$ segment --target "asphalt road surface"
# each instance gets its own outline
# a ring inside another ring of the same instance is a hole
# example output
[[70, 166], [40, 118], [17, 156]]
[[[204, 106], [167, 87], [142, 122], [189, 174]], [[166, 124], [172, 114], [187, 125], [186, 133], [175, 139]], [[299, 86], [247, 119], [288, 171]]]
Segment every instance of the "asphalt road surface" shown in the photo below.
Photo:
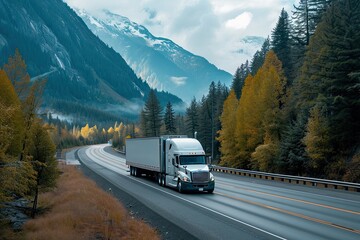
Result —
[[[154, 179], [143, 177], [137, 178], [130, 175], [124, 156], [113, 151], [108, 144], [80, 148], [77, 153], [82, 164], [104, 179], [114, 189], [118, 189], [125, 193], [131, 198], [142, 204], [160, 218], [169, 223], [169, 231], [173, 232], [168, 239], [187, 239], [191, 238], [204, 239], [304, 239], [360, 239], [360, 194], [338, 190], [322, 189], [306, 186], [295, 185], [214, 172], [215, 178], [215, 190], [213, 194], [203, 193], [196, 193], [180, 194], [175, 190], [159, 186]], [[167, 230], [161, 229], [162, 237], [166, 238]], [[69, 156], [75, 152], [69, 152]]]

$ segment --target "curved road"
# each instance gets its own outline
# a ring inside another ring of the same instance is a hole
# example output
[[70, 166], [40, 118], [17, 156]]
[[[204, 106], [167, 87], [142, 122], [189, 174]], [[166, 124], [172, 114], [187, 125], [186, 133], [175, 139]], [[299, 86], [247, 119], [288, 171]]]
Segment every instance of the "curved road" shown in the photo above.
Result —
[[360, 194], [348, 192], [301, 186], [225, 174], [215, 172], [216, 186], [213, 194], [202, 193], [188, 194], [181, 194], [172, 189], [160, 187], [156, 182], [144, 177], [137, 178], [130, 175], [123, 156], [113, 151], [108, 144], [79, 148], [78, 153], [81, 162], [111, 183], [129, 194], [167, 220], [199, 239], [355, 239], [360, 239]]

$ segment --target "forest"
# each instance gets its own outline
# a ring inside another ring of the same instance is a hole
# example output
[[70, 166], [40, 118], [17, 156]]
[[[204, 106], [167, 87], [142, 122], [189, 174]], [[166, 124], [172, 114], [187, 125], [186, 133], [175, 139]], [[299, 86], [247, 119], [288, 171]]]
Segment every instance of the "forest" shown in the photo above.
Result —
[[249, 68], [247, 63], [241, 66], [234, 79], [232, 90], [224, 103], [219, 134], [221, 156], [220, 165], [270, 172], [360, 182], [360, 151], [359, 144], [360, 106], [359, 102], [360, 78], [360, 2], [351, 0], [329, 1], [309, 0], [301, 2], [296, 6], [291, 18], [286, 11], [282, 10], [276, 26], [272, 31], [271, 38], [264, 45], [262, 50], [255, 55]]
[[223, 166], [303, 176], [360, 182], [360, 97], [360, 2], [355, 0], [301, 0], [290, 16], [283, 8], [270, 38], [266, 39], [261, 49], [255, 53], [252, 59], [240, 65], [234, 75], [233, 82], [230, 90], [220, 84], [211, 83], [208, 94], [199, 101], [193, 99], [184, 116], [173, 117], [171, 106], [167, 105], [163, 120], [161, 107], [155, 97], [150, 95], [140, 117], [140, 135], [145, 136], [157, 136], [163, 133], [171, 133], [186, 134], [199, 139], [207, 153], [212, 156], [213, 162]]

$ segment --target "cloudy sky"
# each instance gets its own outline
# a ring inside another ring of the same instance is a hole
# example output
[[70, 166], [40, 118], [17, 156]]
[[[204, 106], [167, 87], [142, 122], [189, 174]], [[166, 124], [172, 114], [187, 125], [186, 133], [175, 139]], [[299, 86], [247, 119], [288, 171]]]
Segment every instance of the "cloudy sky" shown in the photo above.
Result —
[[127, 17], [132, 21], [145, 26], [155, 36], [168, 38], [193, 53], [205, 57], [219, 68], [223, 69], [233, 74], [239, 65], [249, 58], [249, 54], [239, 54], [238, 50], [243, 48], [240, 40], [246, 36], [257, 36], [266, 37], [270, 34], [276, 23], [282, 7], [291, 15], [292, 6], [299, 0], [100, 0], [63, 0], [73, 7], [84, 9], [91, 14], [98, 16], [104, 8], [114, 13]]

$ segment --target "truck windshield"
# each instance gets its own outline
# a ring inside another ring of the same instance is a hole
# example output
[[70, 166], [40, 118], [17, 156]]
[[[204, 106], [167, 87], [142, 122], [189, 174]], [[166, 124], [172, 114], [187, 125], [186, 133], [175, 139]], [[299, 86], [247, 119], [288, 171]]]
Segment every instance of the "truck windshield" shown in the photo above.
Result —
[[206, 164], [206, 161], [205, 156], [180, 156], [180, 165], [184, 165], [199, 164]]

